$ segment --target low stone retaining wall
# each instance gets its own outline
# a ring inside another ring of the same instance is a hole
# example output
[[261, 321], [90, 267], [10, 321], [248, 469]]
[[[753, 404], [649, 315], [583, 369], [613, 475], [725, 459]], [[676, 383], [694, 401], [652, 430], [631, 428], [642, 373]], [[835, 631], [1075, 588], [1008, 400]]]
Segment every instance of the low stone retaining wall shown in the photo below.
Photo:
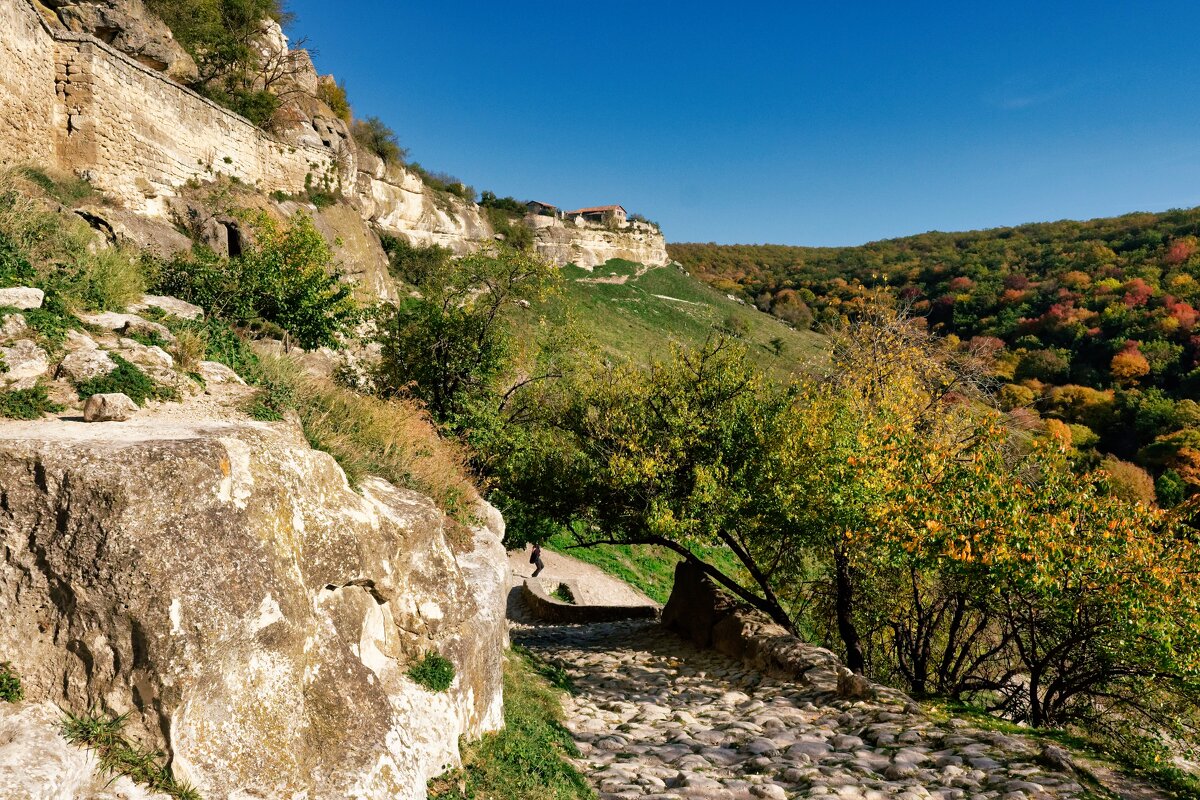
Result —
[[710, 648], [741, 661], [765, 675], [808, 685], [835, 687], [839, 697], [855, 699], [872, 699], [909, 705], [912, 700], [898, 690], [873, 683], [865, 677], [853, 674], [831, 651], [802, 641], [758, 611], [738, 602], [724, 592], [700, 569], [685, 560], [677, 565], [672, 593], [662, 612], [662, 625], [699, 647]]
[[[651, 605], [623, 606], [595, 605], [576, 605], [562, 602], [550, 596], [539, 581], [531, 578], [524, 581], [522, 595], [530, 613], [541, 621], [559, 624], [583, 624], [631, 619], [654, 618], [658, 613], [658, 608]], [[578, 586], [569, 580], [560, 582], [567, 585], [575, 597], [581, 596]]]

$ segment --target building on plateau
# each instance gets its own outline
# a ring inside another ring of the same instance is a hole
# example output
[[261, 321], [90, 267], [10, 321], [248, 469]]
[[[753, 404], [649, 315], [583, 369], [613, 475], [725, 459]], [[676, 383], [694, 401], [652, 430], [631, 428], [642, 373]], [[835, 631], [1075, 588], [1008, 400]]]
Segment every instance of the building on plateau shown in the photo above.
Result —
[[584, 221], [604, 224], [612, 221], [623, 226], [627, 221], [627, 212], [621, 205], [608, 205], [606, 206], [592, 207], [566, 212], [566, 217]]

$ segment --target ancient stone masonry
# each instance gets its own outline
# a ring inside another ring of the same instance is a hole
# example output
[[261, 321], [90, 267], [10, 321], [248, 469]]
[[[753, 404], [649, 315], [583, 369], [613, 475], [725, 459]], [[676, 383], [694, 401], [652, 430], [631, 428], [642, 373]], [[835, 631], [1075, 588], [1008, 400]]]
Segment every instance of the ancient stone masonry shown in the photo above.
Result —
[[0, 159], [48, 164], [55, 162], [55, 143], [53, 113], [55, 109], [54, 52], [42, 22], [25, 0], [3, 0], [0, 4], [0, 111]]
[[[317, 102], [293, 127], [277, 137], [174, 81], [167, 74], [87, 34], [65, 29], [51, 12], [44, 17], [32, 0], [0, 0], [0, 162], [53, 167], [87, 177], [102, 192], [139, 215], [170, 219], [168, 200], [190, 181], [208, 182], [224, 175], [264, 192], [303, 193], [309, 185], [338, 188], [366, 222], [418, 245], [440, 245], [462, 255], [493, 243], [494, 232], [477, 205], [431, 190], [416, 174], [398, 166], [388, 166], [355, 146], [345, 124]], [[533, 217], [537, 253], [559, 264], [571, 262], [589, 268], [615, 257], [652, 265], [668, 263], [663, 237], [656, 228], [635, 223], [619, 230], [591, 224], [575, 225], [556, 220], [548, 227]]]

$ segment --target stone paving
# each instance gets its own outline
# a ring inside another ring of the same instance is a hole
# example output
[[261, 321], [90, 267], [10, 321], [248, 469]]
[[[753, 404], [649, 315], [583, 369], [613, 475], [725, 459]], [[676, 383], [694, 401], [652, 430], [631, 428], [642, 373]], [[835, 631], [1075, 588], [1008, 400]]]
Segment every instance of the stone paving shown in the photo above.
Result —
[[648, 621], [573, 626], [512, 628], [512, 639], [567, 669], [580, 693], [563, 701], [568, 723], [582, 753], [580, 760], [602, 800], [649, 798], [656, 800], [720, 800], [805, 798], [860, 799], [1024, 800], [1093, 797], [1068, 768], [1055, 768], [1037, 744], [1022, 737], [982, 730], [960, 719], [935, 720], [896, 693], [874, 701], [841, 700], [836, 693], [836, 671], [814, 669], [804, 683], [787, 683], [767, 678], [718, 653], [699, 650]]

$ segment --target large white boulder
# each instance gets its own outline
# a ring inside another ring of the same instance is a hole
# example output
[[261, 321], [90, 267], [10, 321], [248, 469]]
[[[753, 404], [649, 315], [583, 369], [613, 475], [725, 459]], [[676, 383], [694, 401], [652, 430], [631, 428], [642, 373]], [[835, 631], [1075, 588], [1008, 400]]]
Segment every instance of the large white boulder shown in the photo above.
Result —
[[[7, 497], [0, 518], [0, 654], [13, 661], [31, 702], [129, 715], [128, 734], [167, 753], [177, 778], [190, 782], [209, 800], [238, 797], [388, 800], [425, 797], [425, 780], [457, 762], [459, 737], [473, 738], [502, 725], [501, 664], [507, 629], [504, 616], [505, 572], [498, 516], [485, 508], [486, 525], [451, 549], [445, 517], [427, 497], [369, 478], [355, 492], [331, 456], [312, 449], [289, 425], [140, 416], [118, 427], [61, 420], [0, 424], [0, 483]], [[411, 662], [433, 649], [453, 661], [457, 675], [446, 693], [433, 694], [406, 677]], [[93, 795], [47, 790], [40, 796], [79, 800]]]

